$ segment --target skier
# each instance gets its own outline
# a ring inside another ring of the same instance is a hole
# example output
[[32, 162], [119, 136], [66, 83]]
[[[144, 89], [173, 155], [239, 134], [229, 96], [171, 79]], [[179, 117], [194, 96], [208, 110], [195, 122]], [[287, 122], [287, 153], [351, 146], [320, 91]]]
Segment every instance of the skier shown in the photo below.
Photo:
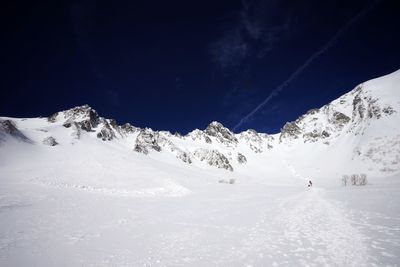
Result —
[[312, 182], [313, 181], [309, 180], [308, 187], [312, 187]]

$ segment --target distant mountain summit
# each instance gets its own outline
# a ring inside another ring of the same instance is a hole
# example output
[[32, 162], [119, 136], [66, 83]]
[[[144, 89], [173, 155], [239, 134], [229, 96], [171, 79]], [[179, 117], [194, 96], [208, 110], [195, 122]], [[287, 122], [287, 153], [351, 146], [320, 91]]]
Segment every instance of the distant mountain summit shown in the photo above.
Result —
[[31, 146], [47, 146], [54, 147], [77, 146], [98, 140], [97, 146], [111, 145], [141, 156], [154, 157], [159, 154], [163, 155], [160, 159], [170, 161], [173, 157], [178, 164], [205, 166], [233, 171], [238, 168], [245, 169], [249, 163], [258, 162], [266, 155], [280, 157], [296, 161], [296, 157], [308, 157], [310, 166], [318, 161], [320, 157], [329, 158], [333, 155], [340, 155], [349, 162], [358, 163], [380, 173], [392, 173], [400, 170], [400, 70], [391, 74], [360, 84], [356, 88], [321, 108], [312, 109], [294, 121], [286, 123], [278, 134], [270, 135], [252, 130], [248, 130], [235, 134], [219, 122], [213, 121], [203, 130], [196, 129], [184, 136], [166, 131], [156, 131], [149, 128], [139, 128], [128, 123], [120, 125], [114, 120], [101, 117], [94, 109], [87, 105], [80, 106], [58, 112], [46, 118], [19, 119], [1, 117], [0, 122], [0, 149], [7, 149], [7, 143], [25, 143], [27, 150]]
[[395, 101], [400, 95], [393, 87], [399, 87], [400, 77], [400, 70], [392, 74], [359, 85], [353, 90], [319, 109], [312, 109], [295, 121], [286, 123], [281, 131], [280, 137], [280, 141], [300, 139], [306, 142], [312, 142], [321, 141], [327, 145], [330, 141], [346, 133], [352, 133], [356, 135], [362, 135], [372, 125], [377, 121], [382, 121], [393, 120], [398, 117], [392, 115], [399, 110], [399, 103]]

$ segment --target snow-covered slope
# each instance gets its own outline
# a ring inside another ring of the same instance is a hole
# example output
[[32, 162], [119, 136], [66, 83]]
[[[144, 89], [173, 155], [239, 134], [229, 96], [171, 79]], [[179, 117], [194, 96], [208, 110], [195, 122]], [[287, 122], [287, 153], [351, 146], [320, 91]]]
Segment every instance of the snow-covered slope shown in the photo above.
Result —
[[[55, 266], [64, 261], [68, 265], [88, 265], [171, 266], [182, 265], [211, 266], [273, 265], [308, 265], [363, 266], [370, 262], [391, 264], [399, 262], [400, 236], [397, 228], [400, 200], [397, 193], [400, 188], [400, 70], [389, 75], [365, 82], [343, 96], [320, 108], [311, 110], [293, 122], [286, 123], [279, 134], [270, 135], [250, 130], [235, 134], [218, 122], [213, 122], [203, 130], [196, 129], [184, 136], [125, 124], [121, 125], [114, 120], [101, 117], [94, 109], [86, 105], [58, 112], [46, 118], [0, 118], [0, 265], [37, 266]], [[366, 173], [373, 185], [362, 193], [349, 188], [350, 198], [339, 184], [343, 174]], [[375, 235], [384, 236], [371, 248], [364, 242]], [[311, 179], [320, 188], [304, 192], [307, 179]], [[383, 210], [374, 211], [364, 205], [372, 202]], [[375, 229], [372, 222], [383, 220]], [[366, 202], [366, 192], [374, 198]]]

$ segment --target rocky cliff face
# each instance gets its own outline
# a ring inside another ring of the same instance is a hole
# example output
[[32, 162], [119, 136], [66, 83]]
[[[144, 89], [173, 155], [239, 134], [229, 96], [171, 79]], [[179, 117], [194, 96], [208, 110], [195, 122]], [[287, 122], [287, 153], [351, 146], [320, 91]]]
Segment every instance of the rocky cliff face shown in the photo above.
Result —
[[210, 123], [208, 127], [206, 128], [205, 132], [208, 136], [209, 137], [214, 137], [218, 142], [227, 146], [236, 146], [238, 142], [237, 138], [234, 135], [230, 130], [225, 127], [221, 124], [221, 123], [213, 121], [215, 122]]
[[97, 127], [100, 121], [99, 116], [96, 111], [87, 105], [82, 105], [84, 106], [79, 106], [68, 110], [56, 113], [48, 117], [48, 121], [52, 123], [59, 121], [64, 121], [64, 126], [68, 128], [72, 123], [76, 123], [82, 130], [88, 131], [92, 131], [92, 129]]
[[144, 129], [142, 129], [136, 139], [135, 144], [134, 150], [141, 153], [148, 154], [150, 149], [159, 152], [161, 151], [161, 146], [158, 144], [159, 140], [159, 133], [152, 130], [148, 128]]
[[233, 168], [230, 163], [226, 156], [217, 150], [213, 149], [209, 149], [199, 148], [201, 149], [197, 149], [194, 153], [194, 156], [201, 161], [205, 161], [208, 165], [224, 169], [231, 171], [233, 171]]

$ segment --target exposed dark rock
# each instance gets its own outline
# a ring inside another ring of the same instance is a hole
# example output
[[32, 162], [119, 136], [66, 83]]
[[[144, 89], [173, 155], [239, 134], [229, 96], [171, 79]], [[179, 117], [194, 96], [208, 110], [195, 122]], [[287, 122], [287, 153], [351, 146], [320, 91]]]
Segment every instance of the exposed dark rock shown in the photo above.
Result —
[[363, 87], [363, 84], [358, 85], [354, 90], [354, 93], [358, 93], [357, 94], [361, 92]]
[[201, 161], [206, 161], [210, 166], [214, 166], [218, 168], [222, 168], [231, 171], [233, 171], [233, 167], [230, 165], [229, 161], [225, 156], [225, 155], [216, 150], [203, 149], [201, 148], [202, 149], [197, 149], [194, 153], [195, 157], [199, 159]]
[[246, 158], [243, 154], [239, 153], [238, 152], [237, 159], [240, 164], [245, 164], [247, 163], [247, 159]]
[[44, 144], [50, 146], [54, 146], [58, 145], [58, 143], [54, 137], [51, 136], [46, 138], [41, 142]]
[[111, 141], [114, 137], [115, 139], [115, 135], [114, 132], [109, 130], [110, 129], [104, 128], [100, 130], [101, 131], [97, 133], [97, 138], [101, 138], [104, 141]]
[[212, 142], [212, 141], [208, 136], [204, 136], [204, 138], [206, 142], [207, 143], [211, 144]]
[[186, 163], [191, 164], [192, 162], [190, 155], [188, 153], [181, 151], [176, 155], [177, 158], [182, 160], [182, 161]]
[[327, 131], [323, 130], [321, 134], [322, 137], [325, 138], [329, 137], [330, 135]]
[[54, 123], [56, 121], [56, 117], [57, 117], [59, 113], [57, 112], [53, 114], [54, 115], [49, 116], [47, 120], [52, 123]]
[[370, 99], [369, 98], [368, 105], [368, 118], [374, 118], [379, 119], [381, 116], [381, 110], [379, 106], [377, 104], [376, 106], [377, 99], [372, 100]]
[[11, 136], [19, 140], [30, 143], [33, 143], [30, 139], [23, 134], [16, 126], [16, 125], [13, 121], [9, 120], [0, 120], [0, 140], [3, 139], [4, 136], [7, 135]]
[[364, 118], [364, 114], [366, 109], [364, 105], [361, 96], [360, 98], [360, 94], [358, 94], [354, 97], [353, 102], [353, 118], [359, 117], [360, 119]]
[[322, 130], [322, 132], [318, 132], [315, 128], [312, 132], [305, 133], [303, 136], [305, 144], [307, 142], [316, 142], [322, 139], [328, 138], [331, 134], [327, 131], [326, 130]]
[[123, 124], [120, 128], [122, 132], [122, 133], [127, 134], [133, 133], [141, 129], [133, 126], [129, 123], [124, 123], [126, 124]]
[[309, 132], [304, 134], [303, 136], [305, 140], [305, 142], [309, 141], [314, 142], [316, 142], [321, 136], [315, 129], [313, 132]]
[[137, 152], [142, 153], [146, 155], [149, 153], [148, 149], [146, 147], [136, 144], [133, 150]]
[[149, 148], [158, 152], [162, 151], [161, 150], [161, 148], [158, 143], [159, 133], [146, 128], [146, 129], [141, 130], [139, 134], [136, 139], [136, 142], [134, 150], [140, 152], [147, 151], [147, 153]]
[[80, 127], [83, 130], [89, 132], [93, 131], [92, 130], [93, 125], [92, 124], [90, 120], [84, 120], [86, 121], [76, 122]]
[[305, 113], [308, 115], [313, 115], [319, 112], [319, 109], [317, 108], [309, 110]]
[[96, 111], [86, 104], [82, 106], [74, 107], [74, 108], [54, 114], [49, 117], [49, 121], [54, 122], [58, 117], [63, 115], [64, 119], [67, 119], [63, 125], [67, 128], [74, 122], [77, 123], [80, 128], [88, 132], [92, 131], [92, 129], [97, 127], [100, 122], [100, 118]]
[[8, 133], [6, 134], [14, 135], [19, 133], [19, 131], [16, 127], [14, 123], [10, 120], [0, 120], [0, 128], [3, 133]]
[[299, 126], [295, 123], [297, 122], [287, 122], [283, 127], [281, 130], [280, 140], [281, 142], [283, 138], [288, 138], [288, 137], [292, 138], [297, 139], [300, 134], [301, 134], [301, 130]]
[[110, 118], [109, 123], [113, 128], [117, 128], [118, 126], [117, 121], [115, 119], [111, 119]]
[[[114, 130], [112, 128], [112, 124], [116, 125], [116, 121], [115, 120], [111, 120], [109, 124], [107, 121], [108, 120], [103, 119], [103, 122], [100, 124], [103, 125], [101, 130], [97, 133], [97, 137], [102, 139], [104, 141], [110, 141], [116, 137]], [[114, 127], [114, 129], [119, 129], [115, 127]]]
[[333, 121], [331, 121], [335, 124], [339, 124], [338, 125], [342, 126], [346, 124], [350, 121], [350, 118], [344, 114], [340, 112], [334, 112], [333, 115]]
[[382, 112], [388, 115], [390, 115], [396, 112], [392, 107], [388, 106], [384, 108], [383, 107]]

